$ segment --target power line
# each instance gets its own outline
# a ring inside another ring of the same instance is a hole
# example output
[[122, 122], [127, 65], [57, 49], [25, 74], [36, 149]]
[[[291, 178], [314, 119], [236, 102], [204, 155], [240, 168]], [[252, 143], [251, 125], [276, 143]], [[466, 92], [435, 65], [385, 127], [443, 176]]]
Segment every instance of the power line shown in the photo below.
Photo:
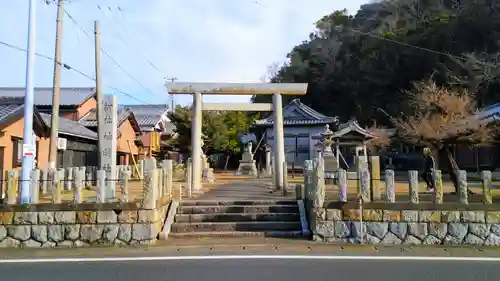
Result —
[[[468, 61], [468, 58], [462, 56], [458, 56], [449, 54], [439, 51], [423, 47], [418, 46], [388, 38], [378, 35], [371, 33], [365, 32], [355, 29], [347, 27], [340, 27], [349, 31], [363, 35], [373, 38], [385, 41], [392, 43], [419, 50], [424, 51], [435, 54], [453, 58], [463, 61]], [[479, 64], [490, 67], [498, 67], [498, 65], [491, 64], [481, 61], [475, 61]]]
[[[37, 53], [35, 53], [35, 55], [46, 59], [54, 62], [55, 61], [66, 69], [71, 70], [95, 82], [95, 78], [67, 64], [60, 61], [58, 61], [54, 58], [43, 54]], [[107, 88], [114, 90], [114, 91], [124, 95], [135, 100], [144, 104], [151, 105], [155, 106], [154, 105], [137, 98], [130, 94], [119, 89], [115, 87], [111, 86], [108, 85]], [[19, 47], [5, 42], [0, 40], [0, 44], [13, 49], [24, 52], [28, 51], [24, 48]]]
[[[122, 36], [122, 34], [120, 30], [125, 32], [126, 35], [125, 28], [126, 20], [126, 19], [122, 8], [118, 5], [116, 5], [117, 9], [125, 23], [125, 24], [122, 24], [121, 22], [115, 14], [115, 9], [110, 6], [107, 6], [108, 9], [112, 16], [114, 21], [116, 22], [116, 26], [118, 27], [116, 32], [123, 43], [130, 45], [124, 38], [128, 36]], [[141, 53], [137, 52], [141, 55], [145, 62], [153, 68], [160, 74], [163, 76], [165, 73], [158, 68], [160, 67], [158, 67]], [[102, 15], [106, 17], [106, 14], [101, 7], [101, 6], [97, 5], [98, 9], [104, 14]]]
[[[104, 11], [104, 7], [106, 7], [112, 15], [113, 19], [116, 23], [117, 27], [116, 32], [119, 38], [124, 44], [129, 45], [130, 45], [127, 41], [123, 35], [120, 31], [125, 31], [124, 25], [123, 25], [115, 14], [114, 12], [115, 10], [110, 6], [105, 6], [101, 7], [101, 5], [96, 5], [97, 7], [101, 12], [104, 17], [106, 17], [106, 12]], [[140, 54], [145, 62], [161, 75], [164, 75], [164, 72], [152, 62], [149, 59], [145, 58], [143, 54]], [[117, 9], [121, 16], [124, 20], [126, 22], [125, 16], [123, 13], [123, 9], [118, 5], [116, 5]], [[69, 15], [67, 11], [65, 11], [66, 13], [77, 26], [76, 20]], [[79, 26], [80, 29], [86, 33], [87, 33], [84, 29]]]
[[[122, 66], [118, 63], [116, 59], [115, 59], [107, 52], [101, 47], [101, 52], [107, 57], [130, 78], [133, 80], [145, 90], [153, 95], [158, 97], [158, 95], [157, 95], [143, 84], [136, 78], [131, 74]], [[91, 40], [93, 41], [94, 40], [90, 34], [80, 25], [78, 23], [65, 8], [64, 11], [65, 13], [71, 21]]]
[[[127, 23], [126, 16], [125, 18], [124, 10], [117, 4], [115, 5], [108, 5], [107, 7], [117, 25], [119, 30], [125, 31]], [[159, 74], [164, 75], [164, 72], [162, 71], [148, 59], [144, 57], [143, 58], [150, 66], [156, 70]], [[123, 18], [123, 24], [118, 18], [115, 13], [115, 12], [120, 13], [122, 20]], [[123, 39], [123, 36], [121, 36], [120, 32], [117, 32], [122, 39]], [[98, 4], [98, 8], [102, 11], [102, 9]], [[147, 41], [151, 41], [149, 37]], [[106, 15], [103, 11], [103, 15], [106, 16]], [[115, 8], [111, 6], [116, 6], [116, 8]], [[123, 43], [127, 44], [129, 43], [125, 42]]]

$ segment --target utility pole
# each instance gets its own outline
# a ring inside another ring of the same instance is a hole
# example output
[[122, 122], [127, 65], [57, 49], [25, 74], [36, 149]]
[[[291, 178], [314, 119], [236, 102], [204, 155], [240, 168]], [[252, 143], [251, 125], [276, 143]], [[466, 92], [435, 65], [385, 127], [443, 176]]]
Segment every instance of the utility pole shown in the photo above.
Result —
[[94, 21], [95, 46], [95, 57], [96, 93], [97, 106], [96, 107], [96, 118], [98, 130], [98, 150], [97, 148], [98, 154], [98, 167], [102, 168], [101, 167], [101, 150], [100, 150], [103, 146], [103, 142], [104, 140], [100, 137], [103, 135], [100, 131], [104, 128], [99, 124], [100, 116], [104, 116], [104, 110], [102, 88], [100, 67], [101, 63], [100, 58], [101, 53], [100, 40], [100, 28], [99, 21]]
[[34, 100], [34, 68], [35, 60], [36, 16], [36, 0], [29, 0], [29, 7], [28, 38], [27, 49], [26, 72], [26, 79], [24, 105], [24, 122], [22, 158], [21, 181], [21, 204], [30, 204], [31, 183], [30, 178], [33, 167], [33, 162], [36, 152], [35, 150], [36, 146], [34, 143], [33, 130]]
[[57, 154], [57, 144], [59, 124], [59, 116], [60, 94], [60, 83], [61, 61], [61, 50], [62, 44], [63, 26], [63, 22], [64, 0], [57, 0], [57, 27], [56, 31], [55, 54], [53, 80], [52, 114], [51, 119], [51, 130], [49, 152], [49, 168], [56, 168]]
[[[173, 113], [175, 110], [175, 106], [174, 95], [171, 95], [171, 112]], [[175, 77], [165, 77], [165, 80], [168, 80], [172, 83], [176, 81], [174, 80], [179, 80]]]

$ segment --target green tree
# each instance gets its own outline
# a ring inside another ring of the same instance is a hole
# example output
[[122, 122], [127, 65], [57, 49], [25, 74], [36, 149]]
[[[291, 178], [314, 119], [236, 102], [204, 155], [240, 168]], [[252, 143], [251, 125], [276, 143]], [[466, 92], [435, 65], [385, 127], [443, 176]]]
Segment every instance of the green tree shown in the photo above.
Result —
[[[213, 153], [225, 153], [229, 158], [232, 154], [240, 152], [239, 136], [248, 133], [251, 126], [257, 115], [250, 115], [245, 112], [227, 111], [203, 111], [203, 122], [202, 131], [204, 135], [204, 152], [209, 155]], [[174, 113], [169, 114], [170, 121], [176, 126], [177, 137], [171, 140], [171, 146], [183, 153], [191, 153], [191, 119], [192, 113], [190, 107], [178, 106]]]
[[[344, 120], [354, 117], [361, 123], [369, 125], [374, 121], [382, 125], [390, 125], [388, 118], [380, 113], [379, 108], [394, 116], [404, 113], [411, 113], [411, 98], [407, 93], [415, 81], [420, 81], [432, 76], [438, 85], [446, 86], [451, 85], [465, 87], [474, 93], [480, 107], [500, 100], [498, 93], [498, 67], [500, 28], [500, 11], [498, 1], [478, 0], [463, 1], [395, 0], [386, 0], [365, 5], [354, 15], [349, 15], [346, 10], [336, 11], [320, 19], [316, 24], [316, 31], [309, 35], [309, 39], [292, 48], [285, 61], [278, 70], [274, 70], [275, 75], [268, 80], [274, 82], [308, 82], [309, 86], [307, 95], [299, 98], [305, 103], [325, 114], [339, 117]], [[269, 102], [269, 96], [255, 96], [253, 102]], [[286, 97], [292, 99], [297, 97]]]

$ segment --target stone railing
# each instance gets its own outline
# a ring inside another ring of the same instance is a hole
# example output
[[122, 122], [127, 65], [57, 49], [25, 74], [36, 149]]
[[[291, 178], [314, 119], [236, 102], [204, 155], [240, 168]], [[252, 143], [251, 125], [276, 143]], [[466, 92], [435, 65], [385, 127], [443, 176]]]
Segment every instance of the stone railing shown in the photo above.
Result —
[[443, 183], [441, 171], [435, 171], [433, 175], [435, 190], [429, 193], [431, 199], [424, 203], [419, 197], [418, 171], [409, 171], [408, 193], [404, 201], [397, 201], [394, 174], [392, 170], [385, 170], [385, 187], [384, 194], [380, 194], [382, 189], [372, 189], [368, 171], [359, 171], [360, 179], [357, 183], [356, 200], [348, 202], [348, 192], [346, 172], [339, 169], [338, 196], [335, 200], [325, 198], [325, 192], [324, 165], [321, 159], [305, 161], [304, 193], [307, 209], [308, 219], [313, 239], [317, 241], [349, 243], [390, 244], [440, 244], [463, 245], [500, 245], [500, 205], [493, 202], [491, 190], [491, 171], [482, 171], [481, 194], [474, 195], [478, 203], [470, 202], [467, 183], [467, 173], [459, 170], [459, 187], [457, 193], [449, 203], [444, 201]]
[[[7, 189], [3, 204], [0, 204], [0, 247], [76, 247], [89, 245], [150, 244], [155, 242], [158, 234], [162, 229], [168, 206], [173, 197], [172, 172], [172, 160], [167, 160], [162, 163], [162, 168], [156, 168], [155, 161], [151, 159], [152, 163], [144, 170], [143, 195], [140, 200], [130, 200], [127, 196], [127, 180], [130, 174], [125, 168], [120, 171], [121, 195], [118, 199], [109, 196], [109, 185], [103, 177], [104, 171], [97, 171], [98, 179], [96, 188], [97, 198], [96, 202], [83, 202], [83, 169], [75, 169], [74, 176], [72, 182], [73, 200], [63, 202], [61, 196], [64, 185], [60, 178], [64, 172], [60, 171], [53, 172], [46, 190], [51, 196], [51, 201], [46, 203], [40, 201], [40, 195], [43, 189], [38, 178], [32, 179], [31, 204], [17, 205], [17, 188], [12, 177], [12, 173], [8, 173], [10, 184]], [[34, 171], [32, 175], [39, 174], [39, 171]]]

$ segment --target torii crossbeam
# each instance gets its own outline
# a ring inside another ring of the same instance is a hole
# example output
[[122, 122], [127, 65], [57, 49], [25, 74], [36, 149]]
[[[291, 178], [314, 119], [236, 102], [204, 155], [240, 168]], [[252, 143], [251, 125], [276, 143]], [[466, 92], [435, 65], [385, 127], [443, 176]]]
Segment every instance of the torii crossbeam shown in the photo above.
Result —
[[[279, 190], [283, 189], [283, 179], [284, 175], [283, 164], [285, 160], [284, 140], [282, 95], [306, 95], [308, 86], [308, 83], [203, 83], [173, 82], [165, 84], [169, 94], [177, 94], [175, 95], [188, 94], [193, 95], [191, 139], [192, 151], [192, 187], [194, 192], [201, 191], [202, 186], [201, 179], [201, 157], [195, 157], [202, 154], [201, 142], [202, 128], [202, 110], [261, 111], [272, 111], [274, 123], [274, 142], [273, 146], [274, 154], [275, 187]], [[257, 103], [253, 104], [239, 103], [203, 103], [203, 94], [214, 95], [273, 95], [273, 103]]]

